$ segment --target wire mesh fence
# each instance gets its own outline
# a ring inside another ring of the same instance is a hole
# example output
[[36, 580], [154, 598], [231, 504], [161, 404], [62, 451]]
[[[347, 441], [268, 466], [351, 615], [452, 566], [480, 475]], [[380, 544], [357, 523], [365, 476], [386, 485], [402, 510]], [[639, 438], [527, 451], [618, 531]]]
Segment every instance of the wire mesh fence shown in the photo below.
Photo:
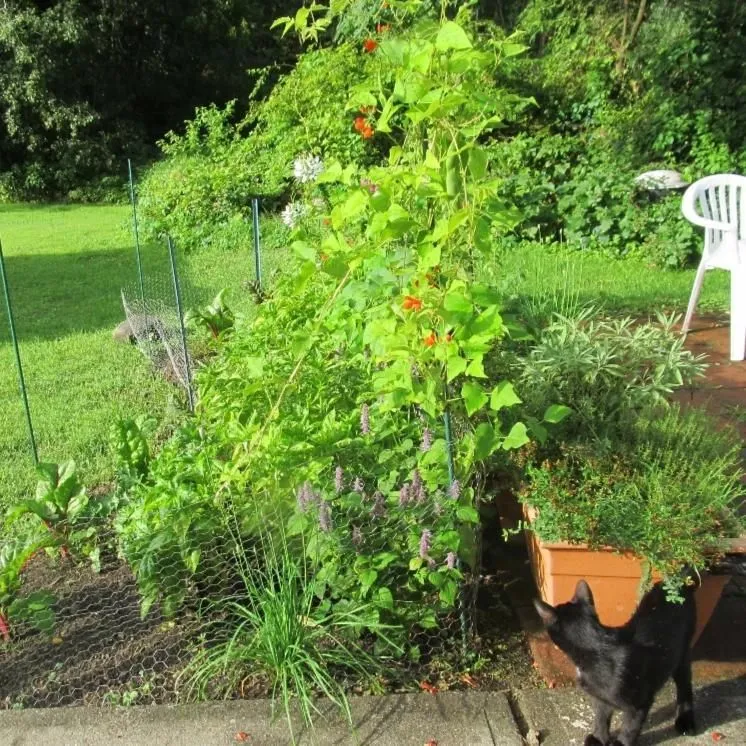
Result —
[[[261, 659], [254, 661], [248, 651], [232, 660], [232, 668], [208, 670], [203, 664], [219, 646], [236, 634], [243, 619], [232, 610], [257, 604], [255, 583], [282, 583], [281, 575], [267, 575], [265, 558], [244, 542], [239, 563], [232, 538], [197, 533], [191, 537], [201, 556], [196, 569], [174, 549], [173, 553], [142, 545], [135, 550], [109, 521], [92, 521], [77, 527], [81, 537], [64, 545], [59, 533], [55, 542], [25, 558], [19, 570], [18, 586], [0, 600], [0, 709], [81, 705], [130, 705], [175, 703], [222, 697], [239, 698], [272, 695], [272, 679]], [[464, 620], [457, 611], [440, 617], [436, 628], [410, 631], [408, 644], [419, 651], [418, 657], [400, 656], [387, 661], [387, 686], [392, 689], [417, 688], [417, 682], [449, 679], [457, 685], [475, 650], [472, 624], [481, 613], [476, 605], [478, 576], [467, 576], [463, 595], [474, 607], [467, 609], [469, 649], [463, 647]], [[143, 565], [159, 556], [156, 576], [164, 595], [151, 605], [147, 585], [153, 569]], [[354, 691], [371, 684], [353, 672], [336, 670], [342, 684]], [[373, 638], [364, 635], [358, 642], [365, 653], [375, 655]], [[163, 517], [164, 522], [177, 524], [186, 516], [175, 514]], [[247, 556], [253, 565], [248, 570], [255, 580], [247, 580]], [[6, 561], [0, 576], [8, 578]]]

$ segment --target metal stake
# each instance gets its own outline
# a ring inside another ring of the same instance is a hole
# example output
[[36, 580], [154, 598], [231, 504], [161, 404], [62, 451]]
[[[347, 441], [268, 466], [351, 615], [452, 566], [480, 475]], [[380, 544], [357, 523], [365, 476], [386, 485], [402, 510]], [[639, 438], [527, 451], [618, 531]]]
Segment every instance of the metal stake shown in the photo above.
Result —
[[261, 273], [260, 231], [259, 220], [259, 198], [252, 198], [252, 212], [253, 230], [254, 248], [255, 268], [257, 289], [261, 289], [262, 282]]
[[25, 381], [12, 309], [10, 294], [1, 242], [0, 243], [0, 273], [4, 290], [9, 324], [14, 351], [19, 381], [19, 385], [24, 407], [29, 437], [34, 463], [38, 465], [38, 452], [32, 422]]
[[144, 305], [144, 284], [141, 257], [141, 253], [136, 203], [132, 165], [128, 157], [129, 188], [133, 217], [133, 223], [139, 284], [141, 300]]
[[172, 238], [167, 235], [167, 241], [173, 285], [183, 349], [185, 369], [186, 385], [190, 412], [194, 412], [194, 395], [193, 395], [191, 374], [187, 344], [187, 339], [182, 306], [181, 292], [176, 265], [175, 253]]

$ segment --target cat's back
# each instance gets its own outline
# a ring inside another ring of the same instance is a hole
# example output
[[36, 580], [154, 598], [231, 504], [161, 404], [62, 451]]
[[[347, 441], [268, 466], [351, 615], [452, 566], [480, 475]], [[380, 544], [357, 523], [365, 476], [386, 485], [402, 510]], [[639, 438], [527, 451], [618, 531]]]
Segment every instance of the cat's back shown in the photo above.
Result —
[[686, 587], [682, 590], [683, 602], [667, 600], [666, 592], [661, 583], [657, 583], [645, 594], [632, 618], [625, 627], [626, 634], [631, 641], [644, 645], [654, 645], [658, 648], [668, 649], [673, 648], [677, 649], [690, 644], [696, 623], [696, 607], [693, 587]]

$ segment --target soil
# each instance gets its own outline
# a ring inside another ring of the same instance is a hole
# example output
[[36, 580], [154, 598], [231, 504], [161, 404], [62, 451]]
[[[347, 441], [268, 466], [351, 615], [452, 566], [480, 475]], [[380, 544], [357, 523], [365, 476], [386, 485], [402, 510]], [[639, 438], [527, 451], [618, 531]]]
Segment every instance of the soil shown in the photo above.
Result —
[[[39, 590], [50, 590], [57, 599], [54, 607], [56, 622], [53, 637], [18, 623], [12, 630], [12, 641], [0, 645], [0, 708], [52, 707], [74, 705], [103, 705], [162, 704], [184, 701], [185, 687], [180, 678], [198, 643], [201, 625], [193, 614], [169, 622], [155, 609], [141, 619], [138, 590], [129, 569], [115, 561], [98, 573], [87, 567], [42, 555], [33, 559], [24, 572], [23, 595]], [[533, 683], [535, 679], [523, 633], [503, 591], [510, 576], [501, 570], [481, 578], [473, 620], [477, 634], [470, 636], [466, 656], [461, 642], [461, 621], [457, 614], [446, 620], [438, 632], [417, 640], [423, 653], [420, 662], [394, 665], [372, 688], [348, 682], [353, 692], [425, 691], [476, 688], [487, 690], [503, 690]], [[257, 676], [246, 679], [234, 696], [248, 698], [269, 696], [267, 679]]]
[[194, 618], [167, 623], [156, 610], [141, 619], [139, 599], [134, 580], [126, 567], [116, 565], [96, 574], [90, 567], [77, 567], [68, 561], [53, 560], [44, 554], [35, 558], [26, 569], [23, 594], [43, 589], [51, 591], [57, 598], [54, 607], [56, 622], [53, 638], [19, 624], [12, 631], [12, 640], [0, 648], [0, 707], [8, 708], [95, 704], [141, 704], [174, 702], [178, 691], [176, 680], [186, 661], [190, 642], [196, 636], [197, 628]]

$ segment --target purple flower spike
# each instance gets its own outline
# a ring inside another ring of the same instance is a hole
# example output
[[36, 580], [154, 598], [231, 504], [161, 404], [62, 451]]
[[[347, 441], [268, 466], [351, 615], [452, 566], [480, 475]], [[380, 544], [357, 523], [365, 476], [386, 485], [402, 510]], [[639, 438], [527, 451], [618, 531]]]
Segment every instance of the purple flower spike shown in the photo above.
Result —
[[326, 501], [322, 500], [319, 507], [319, 526], [322, 532], [327, 533], [331, 532], [332, 528], [332, 519], [330, 506]]
[[363, 404], [361, 410], [361, 415], [360, 419], [361, 427], [361, 432], [364, 436], [370, 434], [369, 408], [367, 404]]
[[457, 561], [457, 555], [453, 552], [448, 552], [446, 559], [446, 566], [450, 569], [454, 569], [456, 565]]
[[399, 505], [403, 507], [409, 503], [411, 499], [411, 490], [409, 484], [405, 484], [400, 488], [399, 497]]
[[386, 501], [384, 495], [378, 490], [374, 495], [374, 503], [372, 511], [372, 516], [375, 518], [379, 518], [384, 516], [386, 511]]
[[343, 470], [341, 466], [337, 466], [335, 472], [335, 490], [338, 494], [343, 491], [344, 483], [344, 474]]
[[360, 477], [356, 477], [353, 483], [353, 491], [362, 494], [364, 490], [364, 481]]
[[352, 531], [352, 535], [351, 539], [352, 543], [355, 547], [359, 547], [363, 542], [363, 538], [362, 533], [359, 527], [355, 526]]
[[428, 452], [432, 446], [432, 433], [430, 429], [426, 427], [423, 431], [422, 435], [422, 439], [420, 449], [423, 452]]
[[426, 498], [426, 491], [420, 474], [418, 469], [415, 469], [413, 474], [412, 485], [412, 493], [414, 498], [418, 503], [422, 503]]
[[422, 559], [426, 559], [431, 547], [432, 533], [430, 530], [424, 529], [421, 535], [419, 546], [419, 554]]
[[309, 482], [307, 481], [298, 489], [297, 500], [298, 506], [301, 512], [305, 512], [312, 501], [314, 496]]
[[448, 492], [449, 497], [455, 500], [459, 499], [461, 495], [461, 486], [459, 480], [455, 480], [450, 486]]

